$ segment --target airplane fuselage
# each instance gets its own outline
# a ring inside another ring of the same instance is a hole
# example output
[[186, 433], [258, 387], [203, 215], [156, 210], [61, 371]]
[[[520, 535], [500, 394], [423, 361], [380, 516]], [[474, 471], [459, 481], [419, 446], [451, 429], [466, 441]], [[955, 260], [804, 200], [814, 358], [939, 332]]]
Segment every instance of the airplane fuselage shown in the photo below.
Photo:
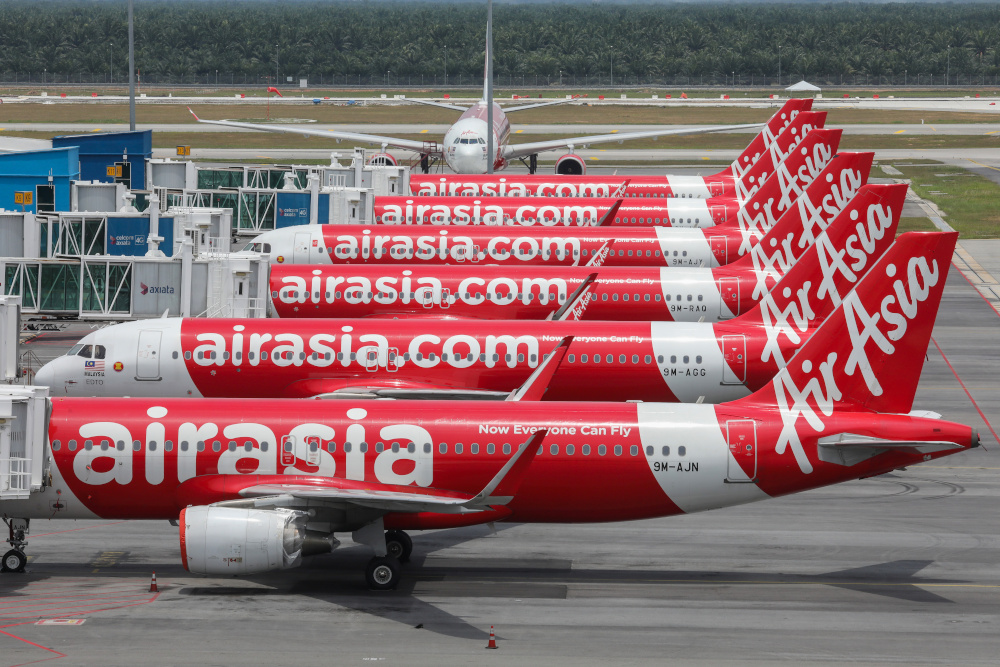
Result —
[[[458, 120], [445, 133], [442, 149], [446, 163], [455, 173], [470, 174], [486, 174], [489, 160], [487, 153], [488, 139], [491, 132], [487, 119], [488, 108], [486, 102], [479, 100], [462, 114]], [[493, 162], [494, 169], [502, 169], [507, 164], [503, 158], [503, 146], [507, 143], [510, 133], [510, 124], [501, 106], [493, 102], [493, 126], [492, 130], [494, 151]]]

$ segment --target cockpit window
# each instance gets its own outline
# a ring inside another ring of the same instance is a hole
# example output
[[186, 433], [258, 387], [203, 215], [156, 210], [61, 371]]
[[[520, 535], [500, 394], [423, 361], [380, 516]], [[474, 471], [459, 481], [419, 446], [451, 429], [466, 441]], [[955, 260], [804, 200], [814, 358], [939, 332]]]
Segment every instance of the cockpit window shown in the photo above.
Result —
[[485, 145], [486, 143], [485, 139], [484, 139], [480, 137], [478, 140], [479, 144]]
[[106, 359], [106, 347], [102, 345], [76, 344], [70, 349], [66, 356], [79, 356], [88, 359]]
[[242, 250], [245, 252], [251, 252], [269, 254], [271, 251], [271, 244], [267, 243], [250, 243]]
[[457, 144], [461, 143], [461, 139], [462, 138], [458, 137], [454, 140], [453, 144]]

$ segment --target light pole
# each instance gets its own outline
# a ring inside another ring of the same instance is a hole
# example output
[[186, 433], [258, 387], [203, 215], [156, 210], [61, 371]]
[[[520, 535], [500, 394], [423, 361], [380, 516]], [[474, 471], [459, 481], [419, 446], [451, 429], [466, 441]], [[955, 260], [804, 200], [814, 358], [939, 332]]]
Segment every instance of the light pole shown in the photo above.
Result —
[[908, 72], [905, 68], [904, 70], [904, 88], [907, 84], [907, 78]]
[[778, 67], [778, 85], [780, 89], [781, 83], [781, 50], [782, 46], [780, 44], [778, 47], [779, 56]]
[[735, 73], [733, 70], [732, 75], [733, 87], [735, 90]]
[[559, 85], [562, 86], [562, 70], [560, 70], [559, 73]]
[[613, 50], [609, 50], [610, 54], [610, 70], [611, 86], [613, 89]]
[[947, 51], [947, 61], [946, 80], [945, 84], [947, 87], [950, 83], [950, 48], [952, 47], [948, 44]]
[[216, 69], [216, 84], [217, 88], [219, 84], [219, 80], [218, 69]]
[[445, 57], [444, 64], [444, 70], [445, 86], [447, 86], [448, 80], [447, 66], [448, 58], [448, 49], [446, 45], [444, 48]]
[[113, 42], [110, 42], [109, 59], [109, 63], [110, 83], [113, 84]]
[[390, 72], [388, 69], [386, 72], [385, 83], [386, 87], [390, 86], [389, 85], [389, 78]]
[[277, 86], [279, 73], [278, 49], [278, 45], [276, 43], [275, 47], [276, 51], [275, 62], [276, 71], [275, 78], [275, 86]]

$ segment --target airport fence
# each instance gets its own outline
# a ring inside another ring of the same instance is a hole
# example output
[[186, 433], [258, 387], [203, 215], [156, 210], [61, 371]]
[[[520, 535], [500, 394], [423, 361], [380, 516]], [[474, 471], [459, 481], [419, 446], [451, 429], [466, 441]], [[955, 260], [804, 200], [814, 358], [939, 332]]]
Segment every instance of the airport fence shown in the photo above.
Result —
[[[782, 77], [734, 73], [724, 74], [653, 76], [606, 76], [536, 75], [496, 76], [495, 87], [509, 89], [526, 88], [608, 88], [612, 89], [662, 87], [670, 88], [721, 87], [742, 88], [783, 87], [805, 80], [821, 87], [983, 87], [1000, 85], [1000, 73], [969, 74], [911, 73], [878, 75], [851, 73], [818, 74], [814, 73], [784, 73]], [[278, 86], [289, 90], [300, 88], [305, 80], [305, 88], [463, 88], [482, 89], [483, 77], [461, 75], [439, 76], [355, 75], [302, 73], [294, 76], [282, 76]], [[142, 74], [137, 80], [138, 86], [213, 86], [221, 89], [273, 86], [275, 77], [233, 73], [213, 72], [206, 74]], [[102, 87], [128, 85], [127, 79], [109, 74], [0, 71], [0, 85]]]

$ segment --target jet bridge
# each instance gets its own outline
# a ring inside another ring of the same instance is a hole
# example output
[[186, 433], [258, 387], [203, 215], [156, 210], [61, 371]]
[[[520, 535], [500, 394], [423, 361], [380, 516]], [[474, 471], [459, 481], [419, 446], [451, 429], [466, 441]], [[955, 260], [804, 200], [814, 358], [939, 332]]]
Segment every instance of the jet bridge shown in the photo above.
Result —
[[0, 501], [27, 499], [31, 493], [41, 490], [46, 482], [46, 456], [48, 435], [47, 428], [49, 412], [48, 387], [0, 385]]

